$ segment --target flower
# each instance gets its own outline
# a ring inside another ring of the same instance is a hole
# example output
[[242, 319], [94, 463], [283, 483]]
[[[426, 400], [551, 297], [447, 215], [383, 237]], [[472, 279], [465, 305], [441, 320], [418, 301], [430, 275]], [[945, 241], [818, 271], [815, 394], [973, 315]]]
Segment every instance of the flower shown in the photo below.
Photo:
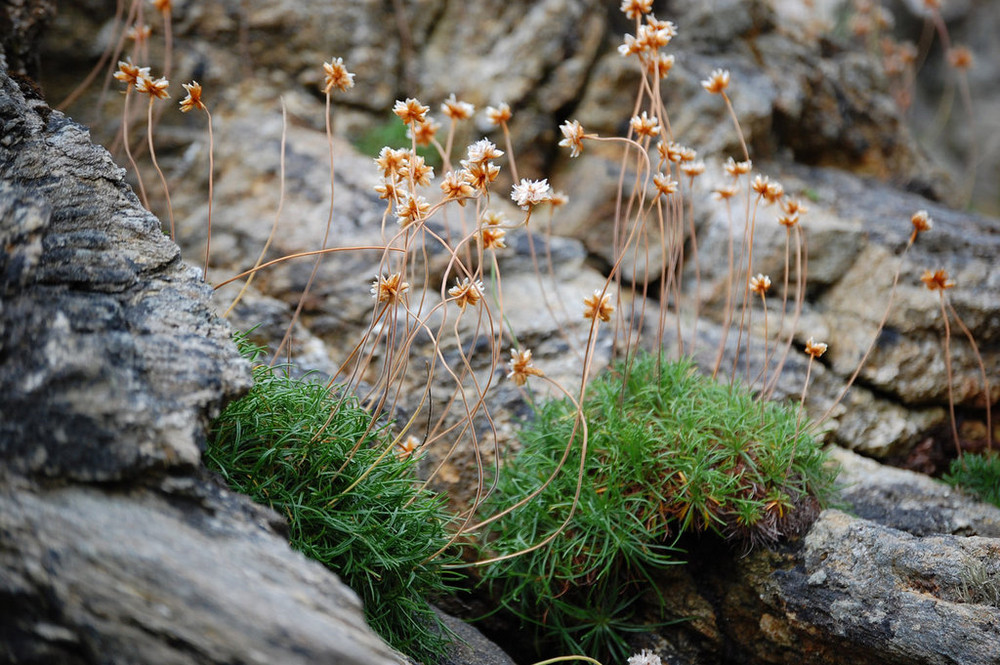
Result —
[[417, 123], [408, 127], [407, 132], [407, 137], [413, 139], [418, 146], [427, 146], [431, 144], [436, 134], [440, 127], [440, 123], [431, 118], [429, 118], [423, 122]]
[[407, 193], [401, 193], [396, 212], [397, 221], [402, 228], [405, 228], [416, 222], [420, 221], [425, 217], [430, 205], [424, 197]]
[[378, 157], [374, 160], [376, 164], [382, 171], [385, 178], [388, 178], [405, 170], [409, 160], [409, 151], [402, 149], [393, 149], [387, 146], [381, 149]]
[[785, 198], [781, 205], [782, 209], [789, 215], [803, 215], [809, 212], [809, 208], [798, 199], [794, 198]]
[[654, 137], [658, 134], [660, 130], [658, 118], [654, 116], [650, 118], [645, 110], [641, 116], [635, 116], [630, 119], [630, 128], [639, 136], [643, 136]]
[[805, 346], [804, 352], [813, 358], [818, 358], [824, 354], [828, 348], [828, 344], [814, 341], [813, 337], [810, 337]]
[[152, 0], [154, 6], [158, 11], [163, 12], [167, 12], [171, 11], [172, 7], [172, 0]]
[[930, 231], [933, 227], [933, 221], [926, 210], [920, 210], [912, 215], [911, 222], [914, 228], [914, 235], [920, 232]]
[[500, 103], [497, 107], [489, 106], [486, 109], [486, 115], [489, 122], [493, 125], [500, 126], [510, 121], [512, 114], [510, 107], [507, 103]]
[[354, 86], [354, 74], [348, 72], [342, 58], [335, 58], [328, 63], [324, 63], [323, 67], [325, 74], [324, 92], [328, 94], [335, 88], [343, 92], [345, 92]]
[[530, 210], [534, 205], [551, 199], [551, 191], [547, 179], [537, 180], [522, 179], [519, 184], [515, 184], [512, 188], [511, 199], [524, 210]]
[[971, 51], [966, 46], [956, 46], [948, 51], [947, 58], [950, 65], [956, 69], [965, 70], [971, 69], [974, 63], [974, 59]]
[[472, 187], [486, 193], [489, 186], [497, 177], [500, 171], [500, 167], [495, 165], [490, 162], [477, 162], [471, 163], [465, 160], [461, 162], [465, 169], [462, 173], [464, 178]]
[[646, 72], [651, 76], [655, 76], [661, 78], [666, 78], [673, 67], [675, 63], [675, 56], [672, 54], [660, 54], [650, 58], [645, 61]]
[[678, 191], [679, 183], [666, 174], [658, 172], [653, 176], [653, 181], [658, 191], [659, 195], [665, 196], [676, 193]]
[[488, 210], [482, 214], [482, 220], [486, 225], [497, 226], [503, 225], [507, 221], [503, 213], [492, 210]]
[[757, 275], [750, 278], [749, 283], [749, 290], [762, 296], [764, 296], [771, 286], [771, 281], [768, 276], [758, 273]]
[[529, 348], [519, 352], [515, 349], [511, 349], [511, 357], [507, 365], [509, 369], [507, 374], [507, 378], [513, 380], [517, 386], [524, 386], [529, 376], [544, 376], [543, 372], [532, 365], [532, 353]]
[[476, 163], [481, 164], [503, 156], [503, 152], [497, 149], [495, 145], [489, 140], [484, 138], [468, 146], [467, 151], [467, 160], [462, 162], [462, 166], [467, 166], [467, 163]]
[[784, 194], [784, 190], [782, 185], [774, 180], [766, 184], [765, 190], [762, 195], [769, 205], [779, 201]]
[[484, 290], [483, 284], [480, 280], [473, 281], [467, 277], [461, 282], [456, 282], [456, 286], [449, 289], [448, 294], [455, 299], [460, 308], [463, 309], [468, 305], [476, 306], [483, 296]]
[[662, 662], [659, 656], [652, 652], [644, 649], [639, 653], [628, 658], [627, 665], [662, 665]]
[[682, 159], [684, 148], [681, 144], [671, 141], [665, 142], [661, 139], [657, 144], [657, 150], [661, 160], [679, 163]]
[[752, 189], [761, 197], [765, 196], [768, 188], [769, 180], [768, 176], [762, 176], [758, 174], [754, 178], [751, 184]]
[[154, 79], [144, 75], [140, 75], [136, 82], [136, 90], [140, 93], [149, 94], [151, 98], [165, 99], [169, 97], [168, 88], [170, 83], [167, 79], [162, 77]]
[[398, 443], [399, 449], [398, 454], [401, 459], [407, 459], [413, 454], [422, 443], [418, 438], [411, 434], [407, 436], [405, 440]]
[[649, 13], [652, 9], [652, 0], [622, 0], [620, 10], [630, 19], [637, 19], [644, 15]]
[[430, 108], [423, 105], [417, 100], [413, 98], [408, 98], [404, 101], [397, 100], [393, 108], [393, 112], [401, 119], [404, 124], [410, 124], [424, 122], [426, 114]]
[[691, 178], [693, 178], [704, 173], [706, 166], [704, 162], [700, 160], [698, 161], [693, 161], [682, 163], [679, 169]]
[[485, 226], [478, 233], [482, 240], [484, 249], [502, 249], [507, 247], [504, 237], [506, 233], [502, 228], [498, 228], [491, 226]]
[[571, 158], [578, 157], [583, 149], [582, 141], [585, 137], [584, 130], [577, 120], [566, 122], [559, 127], [564, 137], [557, 145], [571, 148]]
[[119, 61], [118, 66], [118, 71], [113, 74], [114, 78], [131, 86], [137, 85], [139, 77], [149, 77], [149, 67], [138, 67], [132, 64], [130, 60], [125, 61]]
[[466, 203], [465, 199], [471, 197], [475, 194], [475, 190], [467, 181], [464, 176], [451, 171], [449, 171], [444, 176], [439, 186], [443, 193], [445, 200], [456, 200], [462, 207]]
[[410, 286], [408, 282], [403, 281], [399, 272], [386, 276], [378, 276], [373, 282], [370, 291], [372, 295], [380, 303], [387, 303], [391, 305], [395, 305], [400, 303], [402, 299], [402, 295], [409, 290]]
[[464, 120], [470, 118], [473, 114], [476, 108], [472, 104], [457, 100], [453, 92], [449, 98], [442, 103], [441, 110], [446, 116], [453, 120]]
[[552, 191], [550, 199], [550, 205], [553, 207], [558, 207], [567, 204], [569, 201], [569, 197], [565, 192], [561, 191]]
[[433, 167], [426, 165], [424, 158], [419, 155], [410, 155], [406, 169], [408, 175], [416, 185], [423, 186], [429, 185], [434, 176]]
[[701, 82], [704, 89], [713, 94], [722, 94], [729, 85], [730, 78], [730, 74], [728, 70], [714, 69], [708, 79]]
[[740, 175], [748, 173], [752, 167], [752, 163], [750, 160], [737, 162], [730, 156], [724, 166], [724, 167], [728, 174], [735, 178], [739, 177]]
[[939, 290], [943, 291], [951, 288], [955, 286], [955, 282], [949, 279], [947, 271], [943, 269], [939, 269], [934, 271], [929, 270], [925, 270], [921, 279], [929, 290]]
[[187, 93], [187, 96], [179, 103], [181, 112], [186, 113], [196, 108], [202, 110], [207, 110], [201, 99], [202, 91], [202, 87], [197, 81], [193, 81], [189, 84], [181, 84]]
[[126, 38], [139, 44], [148, 39], [151, 34], [151, 27], [146, 24], [140, 25], [133, 25], [126, 31], [125, 36]]
[[786, 213], [778, 216], [778, 223], [783, 226], [789, 229], [793, 227], [799, 222], [799, 218], [798, 214], [792, 214]]
[[595, 290], [592, 295], [585, 298], [584, 303], [585, 307], [583, 317], [589, 319], [598, 319], [604, 322], [610, 321], [610, 317], [614, 310], [614, 306], [610, 302], [611, 294], [607, 293], [602, 294], [602, 290]]
[[730, 184], [725, 186], [720, 186], [713, 191], [713, 198], [717, 200], [726, 200], [731, 198], [737, 194], [739, 190], [738, 184]]
[[401, 196], [406, 194], [405, 190], [401, 188], [402, 182], [397, 175], [393, 174], [384, 177], [380, 184], [374, 186], [374, 190], [379, 194], [379, 198], [385, 200], [397, 200]]

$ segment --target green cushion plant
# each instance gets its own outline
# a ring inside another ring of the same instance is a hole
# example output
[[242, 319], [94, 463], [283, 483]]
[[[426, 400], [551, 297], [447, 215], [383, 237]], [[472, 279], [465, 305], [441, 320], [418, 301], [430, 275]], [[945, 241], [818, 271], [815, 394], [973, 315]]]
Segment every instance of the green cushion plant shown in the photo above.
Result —
[[[827, 501], [834, 487], [835, 471], [794, 407], [758, 400], [738, 385], [726, 386], [698, 373], [689, 360], [671, 362], [647, 353], [594, 379], [583, 407], [590, 436], [578, 506], [566, 526], [577, 488], [580, 448], [576, 441], [563, 468], [548, 487], [533, 500], [491, 524], [486, 535], [492, 555], [500, 557], [522, 551], [558, 532], [548, 545], [489, 565], [483, 576], [505, 607], [539, 627], [544, 637], [559, 640], [562, 650], [621, 661], [629, 654], [624, 635], [644, 628], [634, 616], [632, 599], [651, 588], [656, 568], [685, 562], [676, 540], [683, 533], [709, 531], [742, 547], [770, 543], [801, 530]], [[574, 430], [578, 410], [566, 399], [545, 403], [521, 432], [522, 452], [502, 470], [490, 509], [500, 510], [533, 492], [553, 473]]]
[[[371, 416], [354, 398], [337, 396], [320, 383], [290, 378], [285, 372], [260, 364], [253, 369], [255, 385], [247, 395], [227, 407], [214, 424], [204, 457], [207, 465], [221, 473], [231, 487], [287, 517], [292, 546], [333, 570], [363, 599], [366, 617], [373, 629], [395, 648], [417, 659], [433, 661], [443, 654], [452, 636], [429, 604], [428, 597], [452, 590], [441, 566], [455, 558], [437, 554], [448, 546], [450, 517], [440, 498], [420, 488], [414, 472], [415, 458], [399, 456], [387, 426], [372, 427]], [[253, 361], [262, 350], [243, 343], [243, 352]]]
[[952, 460], [948, 472], [942, 477], [945, 482], [954, 487], [958, 487], [982, 500], [1000, 507], [1000, 455], [991, 453], [984, 454], [966, 454]]

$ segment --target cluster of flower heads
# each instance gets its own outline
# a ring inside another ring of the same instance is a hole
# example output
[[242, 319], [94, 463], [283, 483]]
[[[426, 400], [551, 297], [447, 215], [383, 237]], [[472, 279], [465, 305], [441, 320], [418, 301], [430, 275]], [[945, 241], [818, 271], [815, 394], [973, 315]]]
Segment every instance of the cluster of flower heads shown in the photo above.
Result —
[[[625, 57], [637, 55], [646, 73], [657, 79], [666, 78], [675, 61], [673, 54], [664, 54], [659, 50], [668, 45], [677, 32], [675, 24], [670, 21], [659, 21], [652, 13], [652, 0], [624, 0], [621, 5], [621, 10], [627, 17], [636, 21], [636, 35], [626, 34], [623, 42], [618, 48], [619, 53]], [[641, 22], [645, 17], [645, 23]]]

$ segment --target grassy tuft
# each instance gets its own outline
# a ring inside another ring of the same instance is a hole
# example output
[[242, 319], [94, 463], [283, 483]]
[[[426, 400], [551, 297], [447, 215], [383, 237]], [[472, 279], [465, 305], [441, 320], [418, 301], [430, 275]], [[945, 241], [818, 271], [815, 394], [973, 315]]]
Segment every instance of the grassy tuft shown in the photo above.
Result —
[[974, 495], [980, 499], [1000, 507], [1000, 455], [994, 454], [966, 454], [951, 461], [949, 472], [943, 476], [943, 480], [951, 486], [960, 488], [964, 491]]
[[[279, 512], [288, 519], [292, 546], [336, 572], [363, 600], [366, 617], [373, 629], [395, 648], [419, 660], [435, 660], [444, 653], [452, 635], [439, 620], [426, 598], [452, 590], [441, 568], [451, 557], [434, 555], [449, 543], [448, 515], [440, 498], [418, 488], [412, 457], [403, 459], [393, 450], [383, 455], [393, 443], [387, 427], [370, 428], [371, 416], [351, 397], [342, 401], [322, 384], [289, 378], [286, 373], [258, 364], [254, 370], [255, 386], [245, 397], [229, 405], [215, 422], [204, 458], [209, 467], [220, 472], [232, 488]], [[262, 351], [242, 342], [242, 352], [252, 360]]]
[[[568, 526], [549, 545], [490, 565], [484, 578], [504, 605], [571, 652], [622, 661], [628, 654], [625, 634], [645, 628], [633, 616], [633, 600], [652, 588], [655, 568], [685, 562], [676, 538], [686, 532], [709, 531], [740, 546], [770, 543], [804, 529], [832, 493], [835, 473], [811, 434], [797, 425], [797, 410], [779, 404], [760, 401], [738, 386], [726, 386], [698, 373], [690, 361], [671, 361], [641, 354], [629, 368], [621, 364], [593, 381], [583, 408], [589, 429], [589, 445], [579, 506]], [[532, 492], [552, 473], [572, 432], [577, 411], [567, 399], [546, 403], [522, 432], [523, 452], [503, 469], [492, 508], [497, 510]], [[575, 446], [564, 469], [536, 499], [495, 522], [487, 535], [490, 549], [498, 556], [519, 552], [560, 529], [568, 514], [576, 487], [579, 449]]]

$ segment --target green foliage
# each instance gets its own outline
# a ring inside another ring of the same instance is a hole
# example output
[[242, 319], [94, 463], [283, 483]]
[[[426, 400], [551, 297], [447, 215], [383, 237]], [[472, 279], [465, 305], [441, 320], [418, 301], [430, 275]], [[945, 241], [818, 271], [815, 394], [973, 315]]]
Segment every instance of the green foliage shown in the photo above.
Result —
[[[288, 519], [292, 546], [332, 569], [362, 598], [368, 623], [391, 645], [417, 659], [434, 659], [443, 654], [451, 636], [428, 603], [427, 596], [451, 591], [441, 568], [448, 558], [433, 556], [450, 541], [446, 527], [450, 519], [440, 499], [418, 488], [414, 472], [414, 459], [401, 459], [391, 448], [393, 440], [385, 427], [370, 429], [371, 417], [352, 397], [341, 400], [320, 384], [290, 378], [284, 373], [259, 364], [254, 370], [255, 386], [245, 397], [229, 405], [214, 424], [204, 458], [207, 464], [221, 473], [232, 488], [278, 511]], [[244, 353], [252, 359], [261, 351], [241, 343]]]
[[[624, 633], [643, 629], [630, 600], [656, 586], [652, 583], [656, 568], [684, 562], [676, 540], [684, 532], [710, 531], [745, 547], [798, 532], [811, 521], [833, 491], [834, 472], [806, 426], [797, 426], [797, 411], [784, 405], [758, 401], [742, 388], [722, 385], [698, 373], [690, 361], [671, 362], [648, 355], [639, 355], [627, 370], [623, 364], [593, 381], [583, 408], [590, 431], [579, 505], [567, 527], [548, 546], [490, 565], [484, 578], [504, 605], [569, 651], [623, 662], [628, 653]], [[572, 434], [577, 411], [567, 399], [546, 403], [522, 432], [523, 452], [502, 471], [491, 510], [499, 510], [536, 490], [555, 469]], [[578, 432], [565, 467], [536, 499], [492, 524], [488, 537], [496, 557], [524, 550], [559, 530], [570, 510], [577, 484], [581, 443]]]
[[[384, 123], [376, 125], [357, 136], [353, 142], [354, 147], [361, 153], [373, 157], [377, 157], [383, 147], [389, 147], [395, 149], [411, 149], [412, 141], [407, 135], [407, 127], [396, 116], [391, 114]], [[442, 163], [440, 154], [433, 148], [418, 146], [416, 153], [424, 158], [426, 164], [440, 170]]]
[[1000, 454], [967, 454], [952, 460], [948, 473], [943, 476], [943, 480], [951, 486], [960, 488], [984, 501], [991, 503], [1000, 507]]

